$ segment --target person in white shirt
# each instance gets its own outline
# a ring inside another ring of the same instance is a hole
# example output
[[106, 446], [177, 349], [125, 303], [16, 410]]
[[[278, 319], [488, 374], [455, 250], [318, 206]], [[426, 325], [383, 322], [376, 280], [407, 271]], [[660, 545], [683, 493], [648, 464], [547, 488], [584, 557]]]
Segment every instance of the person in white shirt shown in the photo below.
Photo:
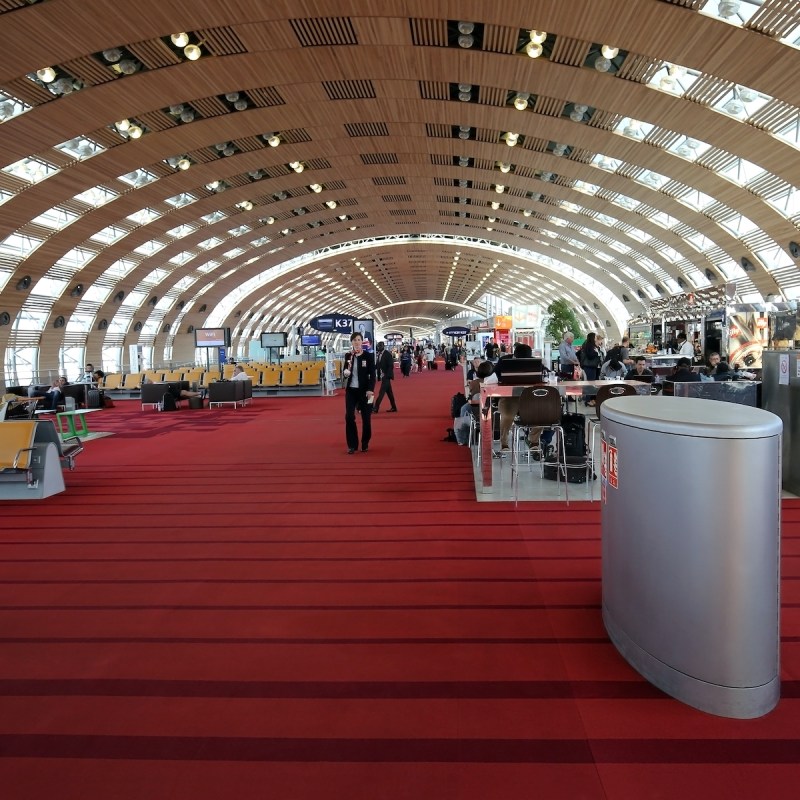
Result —
[[243, 381], [250, 380], [250, 376], [247, 375], [244, 370], [241, 366], [238, 365], [234, 367], [233, 376], [232, 374], [231, 380], [236, 381]]
[[681, 332], [677, 334], [678, 347], [679, 345], [678, 356], [685, 357], [692, 359], [694, 356], [694, 347], [692, 343], [688, 341], [685, 333]]
[[425, 356], [427, 363], [428, 370], [432, 370], [435, 358], [435, 351], [431, 345], [428, 345], [425, 350]]

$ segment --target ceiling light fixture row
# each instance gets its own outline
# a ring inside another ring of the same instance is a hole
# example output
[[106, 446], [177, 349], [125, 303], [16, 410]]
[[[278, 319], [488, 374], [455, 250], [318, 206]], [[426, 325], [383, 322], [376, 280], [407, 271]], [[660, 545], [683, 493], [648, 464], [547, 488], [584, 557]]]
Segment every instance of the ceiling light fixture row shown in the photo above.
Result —
[[191, 160], [185, 155], [181, 155], [177, 156], [173, 156], [166, 159], [166, 163], [173, 168], [183, 171], [188, 170], [192, 164]]
[[278, 147], [281, 143], [281, 139], [279, 134], [274, 132], [262, 134], [262, 138], [266, 141], [269, 146], [274, 147]]
[[201, 57], [202, 52], [199, 44], [191, 43], [189, 34], [185, 32], [175, 33], [170, 36], [170, 40], [175, 47], [182, 51], [186, 59], [190, 61], [196, 61]]
[[524, 47], [525, 54], [531, 58], [537, 58], [543, 54], [543, 44], [548, 36], [546, 31], [528, 30], [529, 41]]
[[235, 91], [233, 92], [229, 92], [222, 96], [227, 103], [231, 104], [236, 111], [245, 111], [248, 107], [248, 101], [246, 96], [243, 92]]
[[114, 123], [114, 127], [125, 139], [140, 139], [144, 132], [144, 126], [134, 120], [126, 118]]
[[126, 76], [133, 75], [143, 68], [142, 63], [121, 47], [114, 47], [102, 51], [102, 58], [109, 64], [112, 71], [117, 75]]
[[84, 88], [84, 83], [69, 74], [59, 67], [53, 67], [49, 66], [44, 68], [37, 70], [35, 74], [30, 74], [28, 77], [44, 86], [52, 95], [61, 96], [67, 95]]
[[214, 145], [214, 149], [222, 156], [228, 157], [232, 156], [236, 154], [237, 150], [234, 144], [230, 142], [222, 142]]
[[196, 116], [195, 110], [187, 104], [173, 104], [167, 109], [167, 113], [176, 118], [183, 123], [189, 123], [195, 120]]

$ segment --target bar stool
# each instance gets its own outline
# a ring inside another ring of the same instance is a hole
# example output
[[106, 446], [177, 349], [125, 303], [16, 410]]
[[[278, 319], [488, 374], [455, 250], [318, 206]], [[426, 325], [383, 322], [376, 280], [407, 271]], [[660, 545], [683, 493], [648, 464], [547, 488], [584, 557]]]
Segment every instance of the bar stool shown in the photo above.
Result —
[[[561, 425], [561, 396], [557, 388], [550, 386], [526, 387], [520, 395], [518, 414], [512, 426], [511, 480], [515, 506], [518, 502], [519, 462], [519, 440], [522, 434], [533, 429], [543, 430], [550, 429], [554, 431], [558, 491], [560, 497], [560, 483], [563, 475], [565, 488], [565, 497], [568, 504], [567, 472], [563, 429]], [[545, 452], [541, 449], [541, 435], [538, 448], [531, 448], [528, 452], [529, 468], [531, 450], [538, 450], [540, 456], [541, 472], [543, 477], [545, 462]]]

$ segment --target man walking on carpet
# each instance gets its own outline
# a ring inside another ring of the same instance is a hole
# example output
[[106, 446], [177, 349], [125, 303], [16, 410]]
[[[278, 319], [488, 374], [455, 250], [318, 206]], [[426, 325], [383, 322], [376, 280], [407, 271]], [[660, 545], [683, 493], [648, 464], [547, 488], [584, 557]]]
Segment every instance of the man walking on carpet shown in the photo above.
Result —
[[373, 413], [378, 413], [380, 404], [384, 396], [388, 397], [391, 406], [388, 412], [397, 412], [397, 409], [392, 386], [392, 382], [394, 375], [394, 359], [390, 351], [386, 349], [384, 342], [379, 342], [376, 346], [378, 357], [376, 369], [377, 369], [377, 377], [381, 384], [379, 393], [374, 405], [374, 409]]
[[376, 376], [375, 363], [373, 354], [363, 349], [363, 338], [359, 332], [351, 334], [352, 351], [345, 356], [343, 375], [344, 379], [346, 412], [345, 417], [345, 429], [349, 455], [355, 453], [359, 444], [356, 410], [360, 411], [362, 419], [361, 450], [367, 452], [371, 436], [371, 418]]

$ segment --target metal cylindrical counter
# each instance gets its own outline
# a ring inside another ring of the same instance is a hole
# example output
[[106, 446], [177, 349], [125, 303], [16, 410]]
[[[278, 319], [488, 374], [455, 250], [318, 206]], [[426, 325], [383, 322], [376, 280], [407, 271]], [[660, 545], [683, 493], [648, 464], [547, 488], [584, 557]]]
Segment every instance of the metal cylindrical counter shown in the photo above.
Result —
[[625, 397], [606, 401], [601, 408], [602, 456], [601, 472], [603, 621], [614, 644], [633, 667], [658, 688], [693, 707], [722, 716], [751, 719], [769, 712], [779, 700], [779, 575], [781, 419], [761, 409], [700, 399], [665, 397]]

